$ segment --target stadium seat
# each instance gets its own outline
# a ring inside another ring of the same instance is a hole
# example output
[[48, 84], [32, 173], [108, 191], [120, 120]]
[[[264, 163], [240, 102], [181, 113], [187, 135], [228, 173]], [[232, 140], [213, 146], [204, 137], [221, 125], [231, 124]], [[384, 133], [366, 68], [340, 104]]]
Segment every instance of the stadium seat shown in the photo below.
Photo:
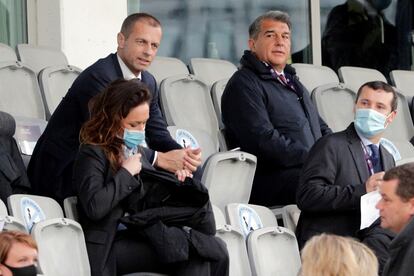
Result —
[[[167, 128], [172, 136], [182, 147], [191, 146], [191, 142], [192, 138], [194, 138], [199, 147], [202, 149], [202, 164], [204, 164], [207, 159], [212, 155], [219, 151], [218, 144], [215, 144], [209, 133], [203, 130], [191, 127], [182, 128], [178, 126], [168, 126]], [[185, 142], [182, 141], [185, 140]]]
[[210, 95], [210, 91], [206, 84], [196, 77], [192, 75], [176, 75], [163, 80], [160, 87], [160, 91], [161, 107], [164, 113], [168, 125], [174, 125], [182, 127], [187, 127], [198, 128], [203, 130], [210, 134], [215, 144], [218, 144], [218, 123]]
[[226, 60], [207, 58], [190, 58], [190, 71], [196, 76], [206, 83], [210, 87], [216, 82], [225, 78], [229, 78], [237, 71], [237, 67], [232, 63]]
[[325, 84], [332, 83], [339, 83], [339, 79], [335, 72], [330, 68], [326, 66], [321, 66], [310, 64], [298, 63], [291, 64], [295, 69], [298, 77], [300, 81], [305, 87], [310, 94], [317, 87]]
[[20, 116], [45, 119], [45, 112], [40, 90], [35, 72], [30, 68], [18, 61], [10, 61], [6, 62], [0, 62], [0, 109], [9, 113], [14, 116]]
[[355, 92], [357, 92], [361, 85], [369, 81], [382, 81], [387, 83], [385, 76], [379, 71], [375, 69], [363, 68], [361, 67], [343, 66], [338, 69], [338, 73], [340, 80], [353, 90]]
[[74, 66], [68, 65], [58, 65], [54, 66], [47, 67], [40, 71], [38, 78], [40, 87], [42, 94], [47, 119], [49, 119], [51, 115], [54, 111], [71, 86], [75, 79], [78, 77], [82, 70]]
[[292, 205], [287, 205], [282, 208], [282, 215], [284, 227], [294, 232], [296, 231], [296, 227], [298, 223], [299, 218], [301, 211], [295, 204], [290, 204]]
[[24, 194], [14, 194], [8, 197], [8, 208], [11, 215], [24, 222], [25, 225], [28, 232], [31, 232], [33, 225], [35, 225], [41, 221], [57, 218], [64, 218], [63, 210], [59, 204], [52, 198], [34, 195]]
[[1, 228], [0, 231], [19, 231], [26, 232], [26, 229], [23, 223], [18, 219], [14, 217], [8, 215], [8, 213], [7, 208], [5, 204], [1, 199], [0, 201], [0, 224], [4, 223]]
[[414, 94], [414, 71], [402, 70], [394, 70], [390, 72], [390, 76], [392, 84], [399, 89], [402, 94], [406, 96], [409, 100], [413, 98]]
[[248, 253], [253, 276], [254, 275], [269, 275], [288, 276], [297, 275], [300, 270], [301, 264], [300, 256], [297, 241], [294, 233], [288, 229], [283, 227], [276, 226], [274, 227], [266, 227], [252, 231], [248, 237], [247, 242]]
[[76, 196], [72, 196], [72, 197], [65, 198], [63, 202], [65, 217], [75, 221], [77, 221], [79, 220], [77, 208], [77, 198]]
[[188, 68], [180, 59], [176, 58], [168, 57], [156, 56], [150, 65], [147, 70], [155, 77], [158, 88], [162, 81], [167, 78], [173, 76], [181, 74], [189, 74]]
[[20, 61], [26, 64], [32, 68], [35, 72], [37, 74], [43, 69], [47, 67], [58, 65], [67, 65], [68, 61], [66, 56], [61, 50], [45, 47], [26, 44], [17, 44], [17, 51]]
[[311, 95], [312, 100], [317, 108], [320, 115], [328, 125], [334, 132], [341, 131], [347, 128], [350, 123], [354, 120], [354, 110], [356, 95], [356, 93], [347, 86], [341, 83], [332, 83], [320, 86], [314, 89]]
[[213, 210], [215, 218], [216, 226], [216, 236], [222, 239], [226, 244], [229, 255], [229, 263], [230, 261], [229, 274], [231, 276], [251, 276], [251, 271], [247, 251], [244, 235], [240, 231], [236, 230], [233, 226], [226, 224], [225, 218], [223, 213], [217, 206], [213, 205]]
[[245, 152], [237, 151], [231, 151], [227, 152], [220, 152], [213, 155], [208, 159], [205, 165], [201, 181], [209, 190], [210, 198], [211, 202], [223, 210], [226, 205], [230, 203], [247, 203], [249, 199], [250, 195], [257, 162], [257, 158], [253, 155]]
[[8, 62], [12, 61], [13, 62], [17, 61], [17, 56], [13, 48], [12, 48], [8, 45], [1, 43], [0, 44], [0, 62]]
[[36, 241], [38, 246], [39, 258], [39, 266], [44, 275], [63, 276], [71, 276], [75, 275], [80, 276], [87, 276], [91, 275], [84, 235], [80, 224], [72, 220], [64, 218], [55, 218], [38, 222], [33, 227], [31, 234]]
[[221, 98], [223, 94], [224, 90], [229, 79], [227, 78], [215, 82], [212, 87], [211, 90], [211, 96], [214, 108], [219, 124], [219, 128], [222, 129], [224, 128], [224, 125], [222, 121], [221, 112]]

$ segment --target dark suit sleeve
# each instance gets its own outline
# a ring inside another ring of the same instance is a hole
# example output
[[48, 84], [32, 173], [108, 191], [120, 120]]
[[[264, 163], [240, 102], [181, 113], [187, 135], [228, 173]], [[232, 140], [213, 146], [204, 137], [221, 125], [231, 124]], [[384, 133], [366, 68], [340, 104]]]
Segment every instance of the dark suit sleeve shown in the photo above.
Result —
[[353, 159], [349, 160], [343, 150], [343, 146], [336, 142], [334, 136], [327, 136], [319, 140], [312, 148], [304, 165], [300, 179], [297, 194], [297, 203], [299, 208], [303, 211], [316, 211], [320, 212], [327, 211], [340, 211], [355, 210], [359, 209], [360, 201], [360, 197], [366, 193], [364, 183], [352, 183], [356, 178], [349, 172], [341, 172], [350, 176], [345, 179], [338, 180], [339, 170], [345, 170], [350, 167], [344, 165], [345, 162], [353, 162]]
[[319, 122], [322, 136], [324, 136], [328, 134], [331, 134], [332, 132], [332, 131], [323, 119], [319, 116]]
[[74, 168], [74, 182], [77, 186], [78, 198], [87, 216], [92, 220], [99, 220], [109, 213], [126, 197], [134, 191], [139, 193], [143, 183], [138, 178], [134, 177], [125, 169], [121, 167], [116, 173], [106, 179], [108, 174], [108, 161], [100, 147], [84, 145], [80, 149]]

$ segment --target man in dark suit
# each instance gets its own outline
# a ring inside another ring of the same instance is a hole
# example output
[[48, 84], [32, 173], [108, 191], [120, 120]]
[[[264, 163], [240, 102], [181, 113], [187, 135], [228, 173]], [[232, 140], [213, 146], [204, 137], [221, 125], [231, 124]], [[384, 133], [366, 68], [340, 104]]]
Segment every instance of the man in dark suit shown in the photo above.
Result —
[[397, 96], [392, 87], [382, 81], [375, 81], [364, 84], [358, 91], [355, 107], [355, 119], [346, 130], [323, 137], [313, 146], [304, 165], [300, 179], [297, 195], [297, 205], [302, 211], [300, 216], [296, 233], [300, 247], [314, 235], [325, 232], [346, 236], [355, 236], [360, 226], [360, 200], [361, 196], [376, 189], [381, 182], [384, 171], [395, 165], [393, 157], [384, 147], [380, 145], [380, 140], [386, 127], [392, 122], [396, 115], [397, 103]]
[[291, 23], [289, 17], [286, 13], [278, 11], [270, 11], [258, 17], [249, 27], [249, 45], [250, 51], [245, 51], [240, 62], [242, 67], [229, 80], [222, 97], [222, 113], [223, 121], [226, 127], [226, 138], [230, 147], [239, 147], [244, 151], [257, 155], [257, 167], [250, 199], [250, 203], [268, 206], [291, 204], [295, 202], [296, 191], [300, 170], [307, 154], [314, 143], [322, 136], [332, 132], [319, 115], [311, 100], [308, 92], [295, 75], [295, 70], [287, 62], [290, 56], [291, 40]]
[[201, 163], [201, 150], [182, 149], [171, 137], [166, 128], [166, 124], [162, 117], [158, 103], [158, 93], [154, 77], [144, 70], [149, 66], [156, 54], [161, 41], [162, 33], [160, 22], [153, 16], [143, 13], [137, 13], [129, 16], [125, 19], [117, 38], [118, 45], [117, 52], [99, 60], [83, 71], [73, 84], [49, 120], [47, 127], [37, 143], [28, 166], [28, 175], [32, 185], [34, 193], [54, 198], [61, 202], [67, 197], [74, 195], [72, 184], [72, 167], [79, 145], [79, 134], [81, 126], [89, 117], [88, 103], [91, 98], [99, 93], [110, 83], [118, 78], [137, 79], [145, 83], [151, 92], [153, 98], [150, 108], [150, 117], [146, 126], [146, 142], [151, 150], [148, 156], [150, 160], [155, 166], [172, 172], [184, 168], [194, 172]]

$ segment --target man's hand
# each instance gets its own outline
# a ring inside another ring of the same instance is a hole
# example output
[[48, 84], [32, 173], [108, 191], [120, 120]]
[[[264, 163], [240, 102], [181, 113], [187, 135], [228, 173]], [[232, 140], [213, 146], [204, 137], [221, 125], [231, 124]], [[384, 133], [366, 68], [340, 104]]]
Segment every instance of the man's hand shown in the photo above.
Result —
[[187, 177], [192, 178], [193, 176], [193, 174], [189, 171], [185, 169], [181, 169], [183, 170], [177, 170], [175, 173], [176, 176], [180, 182], [184, 182], [185, 178]]
[[383, 177], [385, 173], [385, 172], [381, 171], [383, 172], [379, 172], [372, 175], [368, 178], [365, 184], [367, 193], [371, 192], [376, 190], [382, 182]]
[[193, 149], [187, 148], [185, 149], [186, 153], [186, 154], [184, 158], [184, 167], [191, 172], [195, 172], [196, 171], [198, 166], [200, 166], [202, 162], [201, 157], [202, 156], [201, 152], [201, 148]]
[[174, 150], [164, 153], [158, 151], [158, 156], [156, 162], [156, 166], [163, 169], [176, 174], [176, 171], [185, 169], [190, 172], [194, 172], [201, 163], [201, 148], [195, 149], [185, 148], [187, 149], [180, 149]]

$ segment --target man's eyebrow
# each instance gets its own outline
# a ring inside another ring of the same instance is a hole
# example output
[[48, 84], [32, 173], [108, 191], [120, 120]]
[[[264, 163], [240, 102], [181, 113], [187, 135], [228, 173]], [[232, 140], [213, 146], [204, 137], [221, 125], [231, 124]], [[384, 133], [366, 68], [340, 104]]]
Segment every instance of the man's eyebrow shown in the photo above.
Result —
[[268, 30], [264, 32], [264, 34], [275, 33], [275, 31], [273, 30]]

